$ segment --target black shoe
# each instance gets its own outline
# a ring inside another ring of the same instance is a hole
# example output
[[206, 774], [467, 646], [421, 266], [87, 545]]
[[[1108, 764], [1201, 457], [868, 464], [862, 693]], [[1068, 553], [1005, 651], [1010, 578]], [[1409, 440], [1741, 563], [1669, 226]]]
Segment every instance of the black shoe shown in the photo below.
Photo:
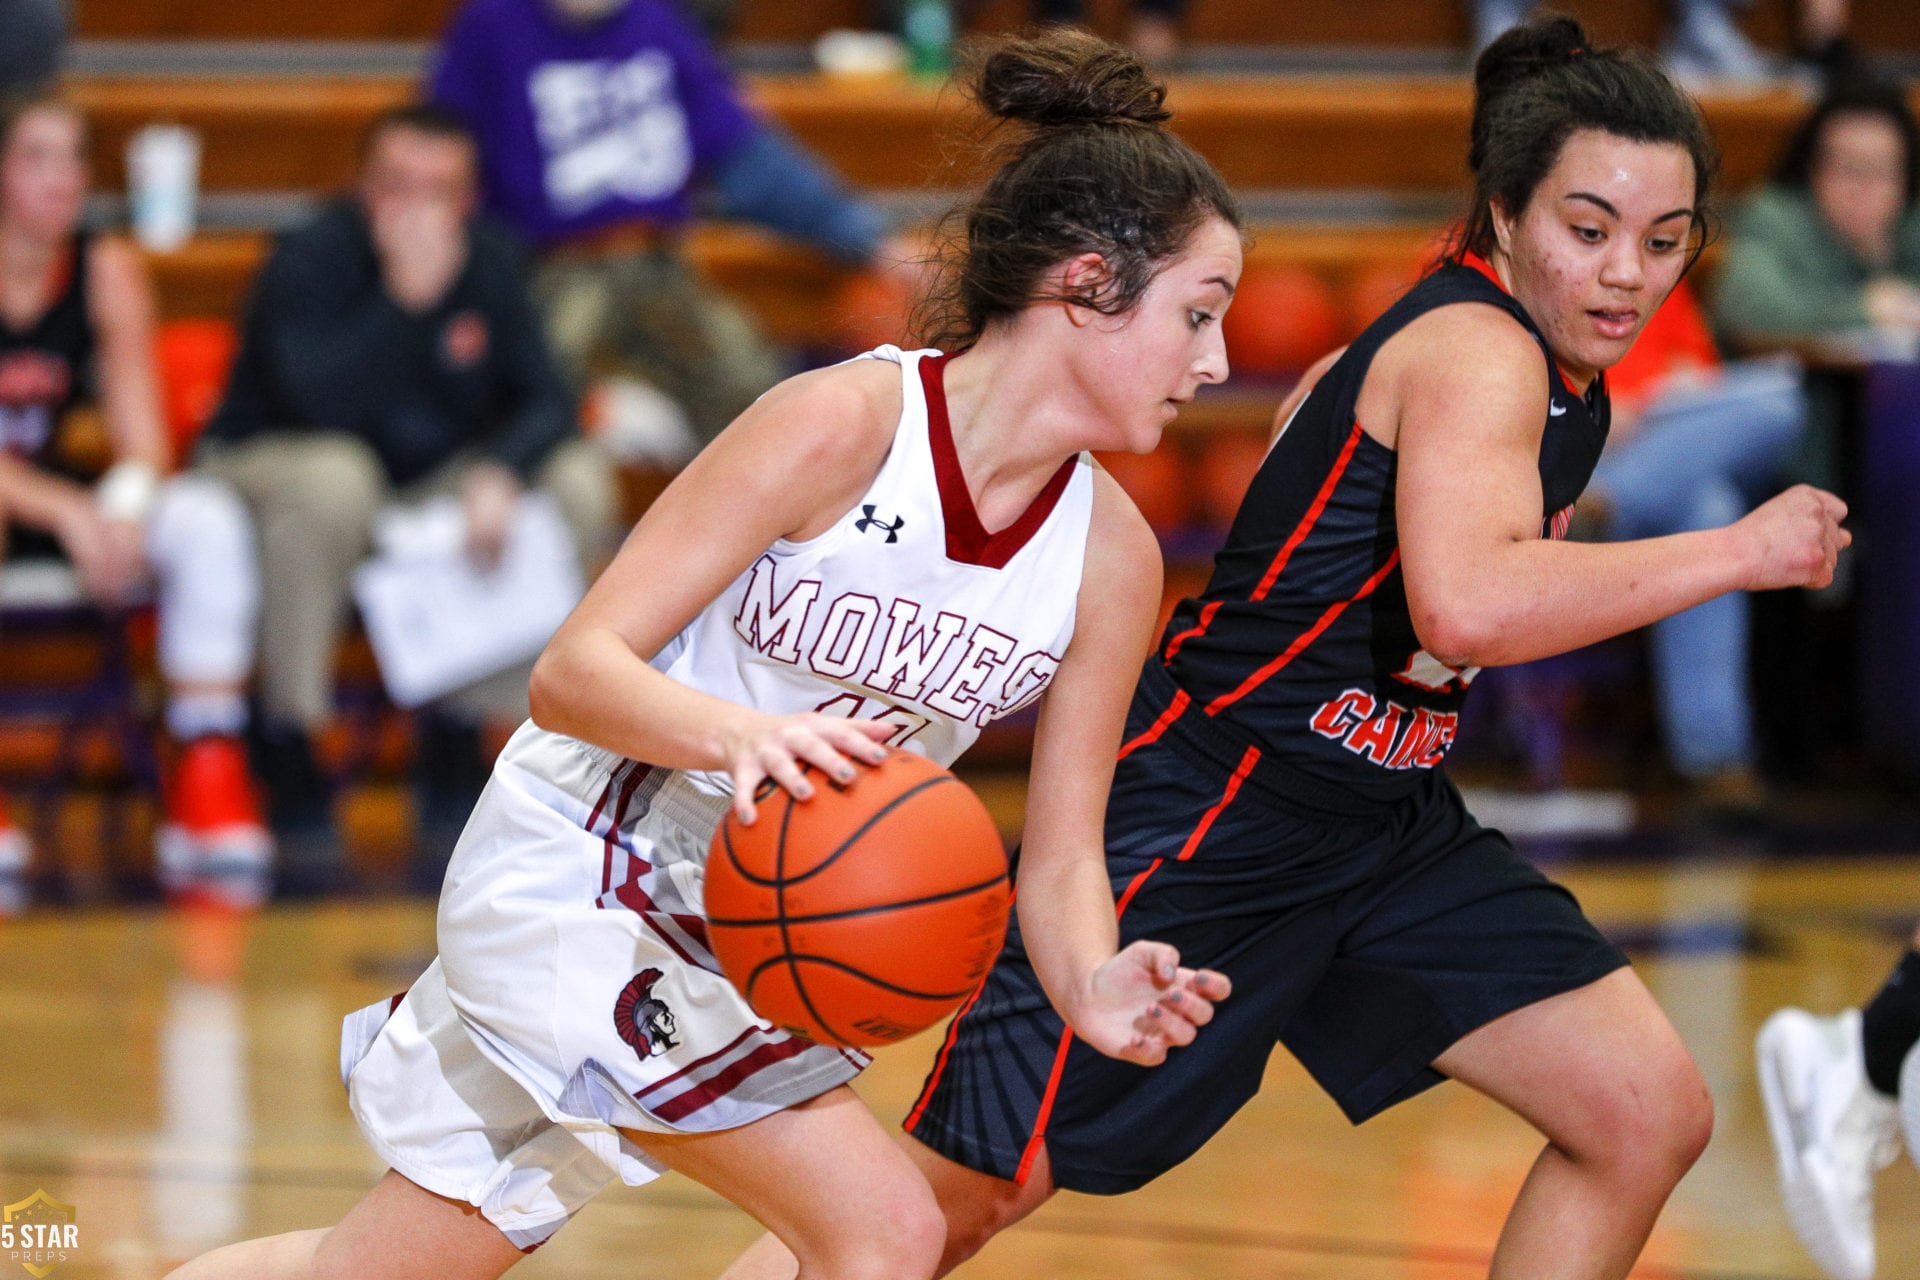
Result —
[[331, 785], [318, 766], [308, 735], [301, 728], [256, 722], [249, 741], [255, 775], [265, 792], [268, 822], [275, 842], [274, 897], [278, 900], [303, 900], [336, 895], [350, 888], [343, 850], [331, 816]]

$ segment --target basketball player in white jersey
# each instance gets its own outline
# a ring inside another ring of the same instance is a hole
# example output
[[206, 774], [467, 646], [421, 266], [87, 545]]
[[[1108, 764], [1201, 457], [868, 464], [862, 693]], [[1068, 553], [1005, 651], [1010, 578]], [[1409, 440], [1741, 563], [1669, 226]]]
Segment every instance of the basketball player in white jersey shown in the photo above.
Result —
[[788, 1036], [752, 1014], [707, 951], [701, 910], [705, 849], [727, 807], [751, 822], [756, 785], [769, 778], [804, 801], [813, 791], [801, 765], [847, 780], [890, 742], [951, 763], [990, 721], [1042, 699], [1017, 899], [1024, 927], [1062, 938], [1044, 985], [1077, 1034], [1103, 1053], [1152, 1066], [1209, 1019], [1226, 980], [1180, 968], [1172, 947], [1147, 941], [1119, 950], [1101, 830], [1112, 762], [1160, 597], [1158, 547], [1140, 515], [1085, 450], [1151, 450], [1181, 403], [1228, 372], [1219, 329], [1242, 265], [1238, 211], [1216, 173], [1164, 128], [1163, 92], [1131, 57], [1089, 36], [1063, 32], [1001, 46], [982, 63], [975, 89], [991, 114], [1026, 125], [968, 218], [940, 311], [944, 352], [892, 349], [783, 383], [741, 417], [660, 498], [537, 664], [530, 722], [509, 743], [452, 859], [439, 910], [440, 957], [407, 993], [348, 1018], [341, 1061], [356, 1119], [392, 1170], [338, 1226], [228, 1246], [178, 1270], [176, 1277], [495, 1277], [548, 1238], [612, 1176], [639, 1185], [671, 1167], [699, 1180], [756, 1216], [799, 1257], [802, 1277], [900, 1279], [933, 1274], [946, 1231], [931, 1191], [903, 1150], [847, 1087], [866, 1056]]

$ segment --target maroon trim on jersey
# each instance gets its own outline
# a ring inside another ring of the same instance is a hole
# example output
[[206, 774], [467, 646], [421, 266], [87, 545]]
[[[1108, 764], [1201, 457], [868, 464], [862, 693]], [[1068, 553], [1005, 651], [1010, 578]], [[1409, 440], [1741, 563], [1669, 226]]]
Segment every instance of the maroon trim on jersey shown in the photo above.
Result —
[[[1490, 263], [1481, 256], [1470, 251], [1462, 253], [1461, 261], [1463, 265], [1481, 273], [1505, 294], [1510, 297], [1514, 296], [1506, 286]], [[1555, 360], [1553, 367], [1567, 393], [1577, 397], [1581, 394], [1575, 389], [1564, 371]]]
[[1215, 715], [1251, 692], [1286, 666], [1315, 641], [1352, 604], [1370, 595], [1400, 562], [1400, 550], [1396, 547], [1386, 560], [1351, 598], [1335, 603], [1326, 610], [1313, 626], [1297, 638], [1287, 650], [1248, 677], [1235, 690], [1217, 697], [1206, 706], [1206, 715]]
[[1078, 458], [1067, 459], [1013, 524], [989, 534], [981, 523], [961, 467], [953, 439], [943, 383], [943, 371], [948, 355], [922, 356], [920, 370], [927, 410], [929, 440], [946, 533], [946, 555], [953, 561], [998, 569], [1006, 566], [1047, 520], [1072, 477]]
[[[1302, 519], [1279, 551], [1249, 598], [1250, 602], [1260, 601], [1268, 594], [1296, 549], [1307, 537], [1321, 515], [1349, 464], [1363, 433], [1362, 425], [1357, 418], [1330, 471]], [[1185, 641], [1205, 633], [1223, 601], [1215, 601], [1203, 607], [1195, 626], [1174, 637], [1163, 656], [1163, 662], [1170, 664]]]

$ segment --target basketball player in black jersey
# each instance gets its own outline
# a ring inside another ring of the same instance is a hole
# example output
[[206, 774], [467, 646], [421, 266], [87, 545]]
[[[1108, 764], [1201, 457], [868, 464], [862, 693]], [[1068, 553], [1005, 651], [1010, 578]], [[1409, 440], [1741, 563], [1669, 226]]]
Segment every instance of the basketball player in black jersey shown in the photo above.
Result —
[[[1696, 107], [1641, 55], [1591, 48], [1578, 23], [1555, 17], [1514, 29], [1479, 59], [1471, 156], [1477, 198], [1449, 259], [1358, 338], [1306, 394], [1248, 492], [1205, 594], [1179, 608], [1139, 680], [1108, 806], [1106, 847], [1121, 936], [1166, 938], [1190, 965], [1224, 972], [1234, 988], [1210, 1024], [1154, 1071], [1099, 1057], [1050, 1008], [1040, 982], [1054, 940], [1015, 928], [995, 969], [956, 1021], [906, 1127], [949, 1221], [948, 1267], [1061, 1188], [1115, 1194], [1141, 1185], [1189, 1156], [1254, 1094], [1276, 1043], [1297, 1056], [1356, 1123], [1449, 1077], [1479, 1089], [1529, 1120], [1548, 1140], [1505, 1223], [1491, 1273], [1528, 1279], [1626, 1276], [1671, 1189], [1707, 1143], [1712, 1107], [1697, 1068], [1649, 993], [1568, 895], [1472, 819], [1441, 767], [1466, 690], [1482, 666], [1529, 661], [1633, 629], [1730, 590], [1825, 585], [1846, 537], [1837, 498], [1800, 487], [1725, 529], [1632, 543], [1570, 544], [1557, 539], [1606, 439], [1605, 377], [1698, 251], [1714, 154]], [[793, 1274], [764, 1241], [730, 1275]]]

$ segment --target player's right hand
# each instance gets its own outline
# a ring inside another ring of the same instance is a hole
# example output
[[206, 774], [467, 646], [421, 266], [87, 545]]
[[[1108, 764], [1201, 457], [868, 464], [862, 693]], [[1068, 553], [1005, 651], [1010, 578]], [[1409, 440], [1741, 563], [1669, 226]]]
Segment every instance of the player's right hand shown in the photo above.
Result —
[[1731, 527], [1746, 539], [1750, 566], [1745, 588], [1752, 591], [1792, 587], [1823, 588], [1832, 582], [1838, 553], [1852, 542], [1852, 535], [1840, 525], [1849, 511], [1845, 503], [1832, 494], [1802, 483], [1769, 500]]
[[801, 801], [811, 798], [814, 788], [801, 766], [804, 761], [837, 782], [850, 782], [855, 775], [855, 762], [874, 766], [886, 759], [885, 741], [899, 730], [899, 724], [810, 713], [779, 716], [754, 713], [744, 717], [725, 745], [727, 768], [734, 784], [734, 814], [743, 825], [751, 825], [756, 817], [755, 792], [769, 778]]
[[1177, 950], [1169, 944], [1143, 940], [1131, 943], [1093, 971], [1070, 1012], [1074, 1034], [1104, 1055], [1145, 1066], [1162, 1064], [1170, 1048], [1190, 1044], [1214, 1013], [1213, 1005], [1231, 994], [1231, 982], [1223, 973], [1182, 967]]

